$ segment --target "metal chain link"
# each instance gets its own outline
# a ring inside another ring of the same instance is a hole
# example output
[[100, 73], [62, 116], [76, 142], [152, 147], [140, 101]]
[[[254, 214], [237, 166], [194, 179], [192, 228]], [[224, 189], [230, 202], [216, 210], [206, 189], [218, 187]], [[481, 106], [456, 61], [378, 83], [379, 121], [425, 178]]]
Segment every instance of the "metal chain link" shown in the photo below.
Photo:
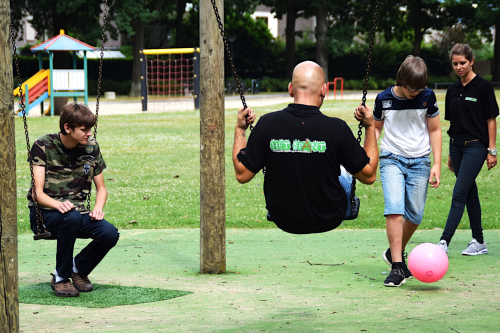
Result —
[[23, 117], [24, 127], [27, 149], [27, 154], [29, 163], [31, 179], [31, 186], [32, 196], [35, 207], [36, 212], [37, 230], [37, 234], [47, 233], [48, 231], [43, 221], [43, 218], [38, 204], [37, 195], [34, 178], [33, 165], [31, 157], [31, 153], [27, 121], [25, 107], [25, 96], [22, 89], [22, 85], [21, 81], [19, 63], [17, 53], [17, 48], [15, 44], [15, 39], [14, 28], [11, 20], [10, 27], [11, 33], [10, 37], [12, 42], [15, 63], [18, 81], [19, 95], [20, 111]]
[[[379, 9], [379, 1], [377, 0], [375, 4], [373, 15], [373, 21], [371, 33], [371, 37], [368, 54], [367, 61], [367, 65], [365, 74], [365, 78], [362, 100], [362, 104], [365, 105], [366, 101], [370, 71], [373, 48], [375, 39], [377, 22], [378, 15]], [[350, 202], [351, 200], [351, 206], [352, 208], [355, 202], [356, 179], [353, 175], [352, 179], [351, 190]], [[361, 138], [363, 133], [362, 130], [363, 127], [361, 121], [358, 125], [357, 139], [358, 143], [361, 143]]]
[[[103, 57], [104, 55], [104, 44], [106, 29], [107, 11], [108, 9], [107, 4], [107, 0], [105, 0], [104, 6], [103, 25], [102, 31], [101, 48], [99, 68], [98, 81], [97, 93], [96, 106], [95, 123], [94, 128], [94, 134], [93, 132], [94, 139], [96, 139], [97, 133], [98, 118], [99, 108], [100, 94], [102, 78]], [[91, 184], [87, 198], [87, 210], [91, 211], [90, 210], [91, 203], [90, 203], [92, 186]]]
[[[226, 52], [230, 63], [231, 68], [233, 72], [234, 79], [235, 79], [243, 106], [245, 110], [247, 107], [246, 101], [244, 96], [244, 92], [238, 76], [237, 71], [235, 67], [233, 59], [227, 39], [220, 15], [216, 4], [216, 0], [211, 0], [218, 25], [220, 31], [220, 35], [222, 36], [225, 47]], [[254, 126], [250, 124], [249, 128], [252, 132]]]

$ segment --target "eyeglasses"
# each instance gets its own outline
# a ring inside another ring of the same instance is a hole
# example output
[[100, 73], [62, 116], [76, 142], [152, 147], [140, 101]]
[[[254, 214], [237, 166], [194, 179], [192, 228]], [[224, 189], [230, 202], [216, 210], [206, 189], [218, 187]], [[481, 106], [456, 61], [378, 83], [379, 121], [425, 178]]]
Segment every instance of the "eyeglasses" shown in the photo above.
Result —
[[405, 88], [411, 93], [417, 92], [421, 92], [426, 89], [428, 88], [426, 87], [420, 89], [417, 89], [406, 87]]

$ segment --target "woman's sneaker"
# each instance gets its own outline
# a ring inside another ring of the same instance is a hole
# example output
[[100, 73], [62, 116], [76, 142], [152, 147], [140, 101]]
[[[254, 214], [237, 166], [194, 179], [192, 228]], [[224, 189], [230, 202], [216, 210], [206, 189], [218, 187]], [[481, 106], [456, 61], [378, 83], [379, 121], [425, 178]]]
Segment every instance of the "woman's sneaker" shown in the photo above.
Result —
[[398, 287], [406, 283], [405, 275], [403, 269], [403, 263], [393, 263], [391, 272], [387, 278], [385, 279], [384, 284], [387, 287]]
[[[404, 250], [402, 253], [403, 264], [403, 268], [405, 279], [412, 279], [413, 277], [412, 273], [411, 272], [408, 268], [406, 264], [407, 254]], [[392, 267], [392, 257], [391, 252], [389, 247], [383, 254], [383, 258], [386, 263], [391, 267]]]
[[448, 246], [446, 240], [442, 239], [441, 239], [437, 245], [445, 251], [445, 253], [448, 253]]
[[462, 255], [473, 255], [486, 254], [488, 253], [485, 241], [483, 244], [479, 243], [476, 239], [473, 238], [468, 244], [468, 246], [462, 253]]

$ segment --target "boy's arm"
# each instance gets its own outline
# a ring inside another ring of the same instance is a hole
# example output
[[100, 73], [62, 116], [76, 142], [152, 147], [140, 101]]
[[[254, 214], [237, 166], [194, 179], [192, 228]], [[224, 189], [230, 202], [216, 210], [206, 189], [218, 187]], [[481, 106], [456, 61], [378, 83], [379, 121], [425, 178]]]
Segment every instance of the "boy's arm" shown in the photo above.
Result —
[[429, 180], [431, 187], [437, 188], [440, 183], [441, 160], [442, 144], [442, 135], [440, 121], [438, 114], [436, 117], [426, 119], [428, 124], [430, 141], [433, 152], [434, 163], [431, 169]]
[[378, 141], [380, 137], [384, 124], [384, 120], [378, 120], [374, 119], [375, 125], [375, 126], [376, 141]]
[[[35, 186], [36, 196], [38, 204], [44, 207], [56, 209], [63, 214], [73, 209], [74, 205], [69, 201], [61, 202], [52, 198], [44, 193], [45, 173], [45, 166], [33, 165], [33, 173]], [[32, 192], [33, 201], [35, 195]]]
[[91, 211], [89, 216], [94, 220], [103, 220], [105, 214], [103, 211], [107, 198], [107, 194], [108, 194], [106, 186], [105, 187], [103, 172], [93, 178], [96, 189], [96, 196], [94, 209]]

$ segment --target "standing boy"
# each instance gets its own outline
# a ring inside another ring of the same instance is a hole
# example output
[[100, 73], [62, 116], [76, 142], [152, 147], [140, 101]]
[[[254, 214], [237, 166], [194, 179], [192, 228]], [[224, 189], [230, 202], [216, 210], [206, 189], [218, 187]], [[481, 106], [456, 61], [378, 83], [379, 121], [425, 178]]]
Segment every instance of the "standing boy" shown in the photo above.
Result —
[[[378, 94], [375, 102], [374, 115], [377, 141], [384, 128], [385, 133], [380, 146], [380, 171], [385, 203], [384, 214], [386, 218], [386, 229], [390, 248], [384, 252], [383, 259], [393, 268], [383, 284], [388, 287], [398, 287], [405, 283], [407, 278], [412, 278], [412, 274], [406, 266], [404, 250], [408, 242], [422, 221], [427, 193], [428, 182], [435, 188], [439, 187], [440, 179], [441, 150], [442, 140], [438, 106], [434, 92], [426, 87], [428, 76], [428, 70], [425, 62], [420, 58], [409, 55], [403, 62], [397, 74], [397, 84]], [[432, 148], [434, 163], [432, 167], [429, 156]]]

